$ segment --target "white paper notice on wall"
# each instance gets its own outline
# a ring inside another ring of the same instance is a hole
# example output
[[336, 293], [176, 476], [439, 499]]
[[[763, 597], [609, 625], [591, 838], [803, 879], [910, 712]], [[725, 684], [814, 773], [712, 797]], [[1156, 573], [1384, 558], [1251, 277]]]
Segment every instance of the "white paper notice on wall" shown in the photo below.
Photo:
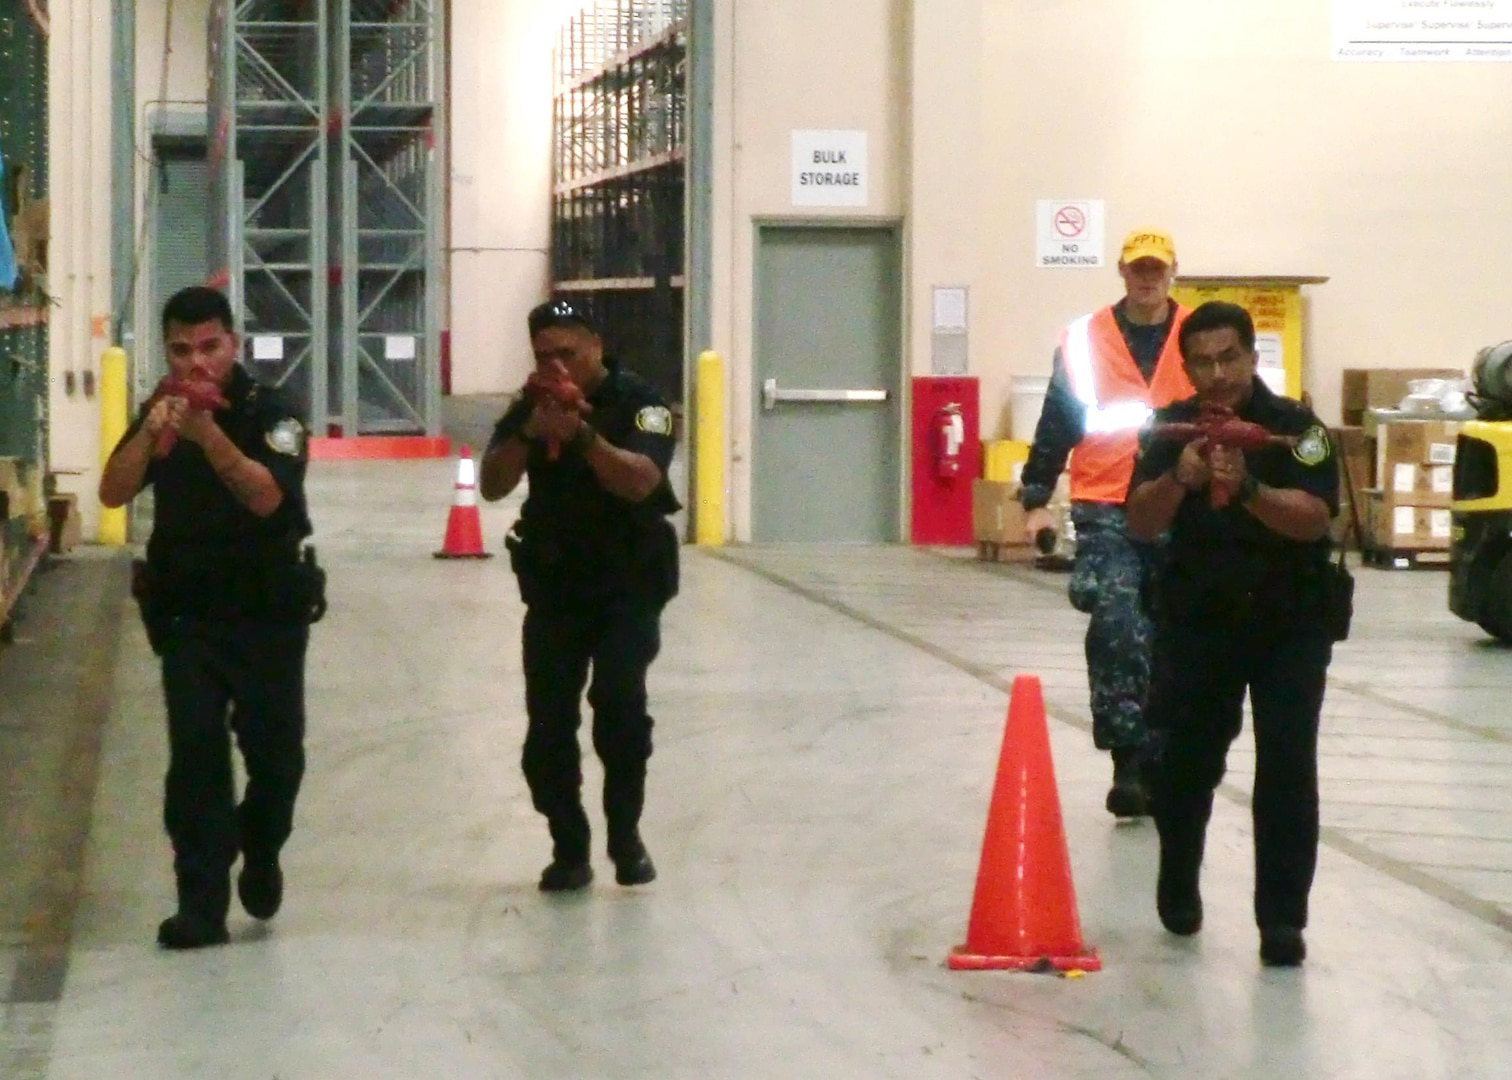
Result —
[[868, 206], [868, 157], [867, 132], [846, 130], [794, 130], [791, 136], [791, 201], [793, 206], [812, 207], [841, 207], [862, 208]]
[[1436, 509], [1430, 512], [1430, 536], [1436, 540], [1446, 540], [1451, 538], [1452, 515], [1451, 511], [1444, 509]]
[[1044, 199], [1036, 201], [1036, 266], [1040, 268], [1090, 268], [1103, 266], [1105, 205], [1102, 200]]
[[1272, 392], [1284, 396], [1286, 391], [1286, 376], [1284, 368], [1282, 335], [1274, 333], [1258, 333], [1254, 342], [1258, 358], [1257, 373], [1261, 379]]
[[1431, 470], [1431, 489], [1436, 494], [1452, 494], [1453, 486], [1453, 466], [1433, 466]]
[[1430, 443], [1428, 458], [1430, 464], [1437, 465], [1453, 465], [1456, 454], [1456, 443]]
[[385, 335], [385, 359], [391, 362], [401, 362], [414, 361], [417, 356], [417, 338], [413, 335]]
[[1397, 493], [1411, 493], [1415, 490], [1417, 475], [1417, 465], [1409, 463], [1395, 463], [1393, 471], [1393, 479], [1392, 490]]
[[1333, 0], [1333, 57], [1339, 62], [1512, 62], [1512, 0]]
[[933, 291], [933, 332], [938, 333], [965, 333], [968, 327], [968, 290], [964, 287], [934, 286]]
[[254, 361], [263, 362], [274, 362], [284, 360], [284, 337], [277, 335], [252, 335], [252, 352]]
[[1412, 535], [1416, 530], [1416, 508], [1411, 506], [1402, 506], [1393, 508], [1393, 533], [1399, 535]]

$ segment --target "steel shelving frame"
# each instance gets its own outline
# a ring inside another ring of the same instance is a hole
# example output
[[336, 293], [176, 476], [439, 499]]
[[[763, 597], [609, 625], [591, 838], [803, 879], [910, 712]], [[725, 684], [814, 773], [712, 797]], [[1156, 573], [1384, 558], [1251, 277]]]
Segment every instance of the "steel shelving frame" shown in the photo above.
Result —
[[[25, 274], [15, 292], [0, 294], [0, 457], [13, 458], [21, 468], [21, 478], [32, 496], [51, 494], [48, 451], [49, 405], [49, 305], [45, 279]], [[47, 42], [23, 3], [0, 5], [0, 137], [0, 150], [4, 156], [4, 189], [0, 191], [0, 209], [9, 230], [23, 202], [30, 203], [47, 197], [49, 177]], [[6, 567], [0, 574], [0, 643], [8, 639], [13, 606], [46, 548], [46, 532], [38, 530], [41, 507], [15, 505], [7, 500], [4, 517], [0, 517], [0, 560]]]
[[440, 165], [444, 159], [441, 96], [444, 85], [444, 13], [440, 0], [339, 0], [337, 48], [341, 231], [340, 268], [342, 373], [341, 401], [357, 403], [357, 417], [344, 407], [348, 422], [364, 433], [438, 432], [440, 411], [441, 228], [445, 210]]
[[211, 137], [208, 157], [214, 209], [210, 234], [210, 280], [227, 289], [243, 330], [246, 364], [260, 379], [284, 387], [305, 410], [315, 430], [323, 432], [329, 421], [330, 380], [328, 246], [330, 92], [328, 76], [329, 0], [216, 0], [211, 10], [209, 56]]
[[616, 355], [658, 385], [673, 401], [682, 401], [683, 362], [681, 336], [685, 220], [688, 0], [602, 0], [565, 23], [559, 34], [555, 59], [552, 290], [577, 297], [595, 312]]
[[441, 0], [218, 0], [212, 16], [212, 177], [219, 220], [212, 231], [213, 271], [228, 287], [247, 328], [249, 366], [259, 375], [294, 389], [317, 432], [344, 435], [440, 432], [441, 232], [445, 217], [440, 163], [444, 160], [444, 12]]

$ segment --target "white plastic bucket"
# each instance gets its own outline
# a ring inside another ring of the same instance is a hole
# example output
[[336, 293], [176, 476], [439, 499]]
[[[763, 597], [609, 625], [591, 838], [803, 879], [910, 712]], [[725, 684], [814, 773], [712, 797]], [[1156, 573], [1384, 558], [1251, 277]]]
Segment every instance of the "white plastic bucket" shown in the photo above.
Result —
[[1016, 375], [1010, 377], [1010, 438], [1016, 441], [1032, 442], [1050, 380], [1048, 376], [1026, 376]]

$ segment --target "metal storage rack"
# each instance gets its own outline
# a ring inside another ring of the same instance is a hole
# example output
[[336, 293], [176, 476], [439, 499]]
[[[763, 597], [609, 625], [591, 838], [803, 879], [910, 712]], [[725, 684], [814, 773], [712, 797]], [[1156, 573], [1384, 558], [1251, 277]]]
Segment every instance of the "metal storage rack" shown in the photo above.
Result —
[[554, 111], [554, 183], [552, 249], [553, 291], [579, 297], [598, 317], [615, 354], [658, 386], [675, 403], [683, 398], [682, 339], [686, 153], [688, 0], [601, 0], [563, 25], [557, 42]]
[[226, 287], [241, 321], [247, 366], [262, 380], [284, 387], [305, 411], [317, 432], [327, 427], [330, 377], [328, 263], [328, 132], [331, 120], [326, 58], [328, 47], [328, 0], [217, 0], [211, 11], [209, 49], [211, 140], [208, 154], [214, 215], [210, 232], [210, 281]]
[[[51, 493], [48, 470], [48, 304], [44, 264], [36, 267], [36, 250], [19, 252], [22, 262], [31, 264], [18, 283], [17, 291], [0, 293], [0, 458], [5, 459], [6, 487], [0, 519], [0, 640], [6, 634], [13, 603], [46, 546], [46, 497]], [[0, 208], [13, 243], [25, 240], [17, 232], [18, 217], [28, 220], [23, 229], [35, 227], [48, 185], [47, 90], [48, 84], [47, 43], [23, 4], [7, 4], [0, 7], [0, 153], [4, 156], [4, 190], [0, 192]]]
[[[338, 0], [336, 63], [341, 174], [340, 249], [341, 410], [349, 428], [376, 433], [438, 430], [440, 408], [441, 234], [444, 207], [440, 171], [442, 139], [440, 97], [445, 83], [441, 0]], [[357, 403], [354, 421], [348, 403]]]
[[445, 41], [441, 0], [216, 0], [211, 19], [212, 188], [216, 219], [212, 232], [211, 279], [226, 286], [244, 323], [248, 365], [260, 378], [288, 388], [306, 410], [315, 432], [346, 435], [438, 432], [440, 424], [440, 253], [444, 208], [440, 175]]

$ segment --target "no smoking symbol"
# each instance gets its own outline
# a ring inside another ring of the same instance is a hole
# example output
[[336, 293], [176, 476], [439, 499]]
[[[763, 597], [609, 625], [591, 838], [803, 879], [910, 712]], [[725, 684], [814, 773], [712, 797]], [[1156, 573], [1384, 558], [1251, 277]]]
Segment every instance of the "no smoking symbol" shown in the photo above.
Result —
[[1053, 227], [1058, 236], [1068, 239], [1074, 239], [1080, 237], [1085, 230], [1087, 222], [1085, 214], [1079, 206], [1069, 205], [1057, 208], [1053, 218]]

